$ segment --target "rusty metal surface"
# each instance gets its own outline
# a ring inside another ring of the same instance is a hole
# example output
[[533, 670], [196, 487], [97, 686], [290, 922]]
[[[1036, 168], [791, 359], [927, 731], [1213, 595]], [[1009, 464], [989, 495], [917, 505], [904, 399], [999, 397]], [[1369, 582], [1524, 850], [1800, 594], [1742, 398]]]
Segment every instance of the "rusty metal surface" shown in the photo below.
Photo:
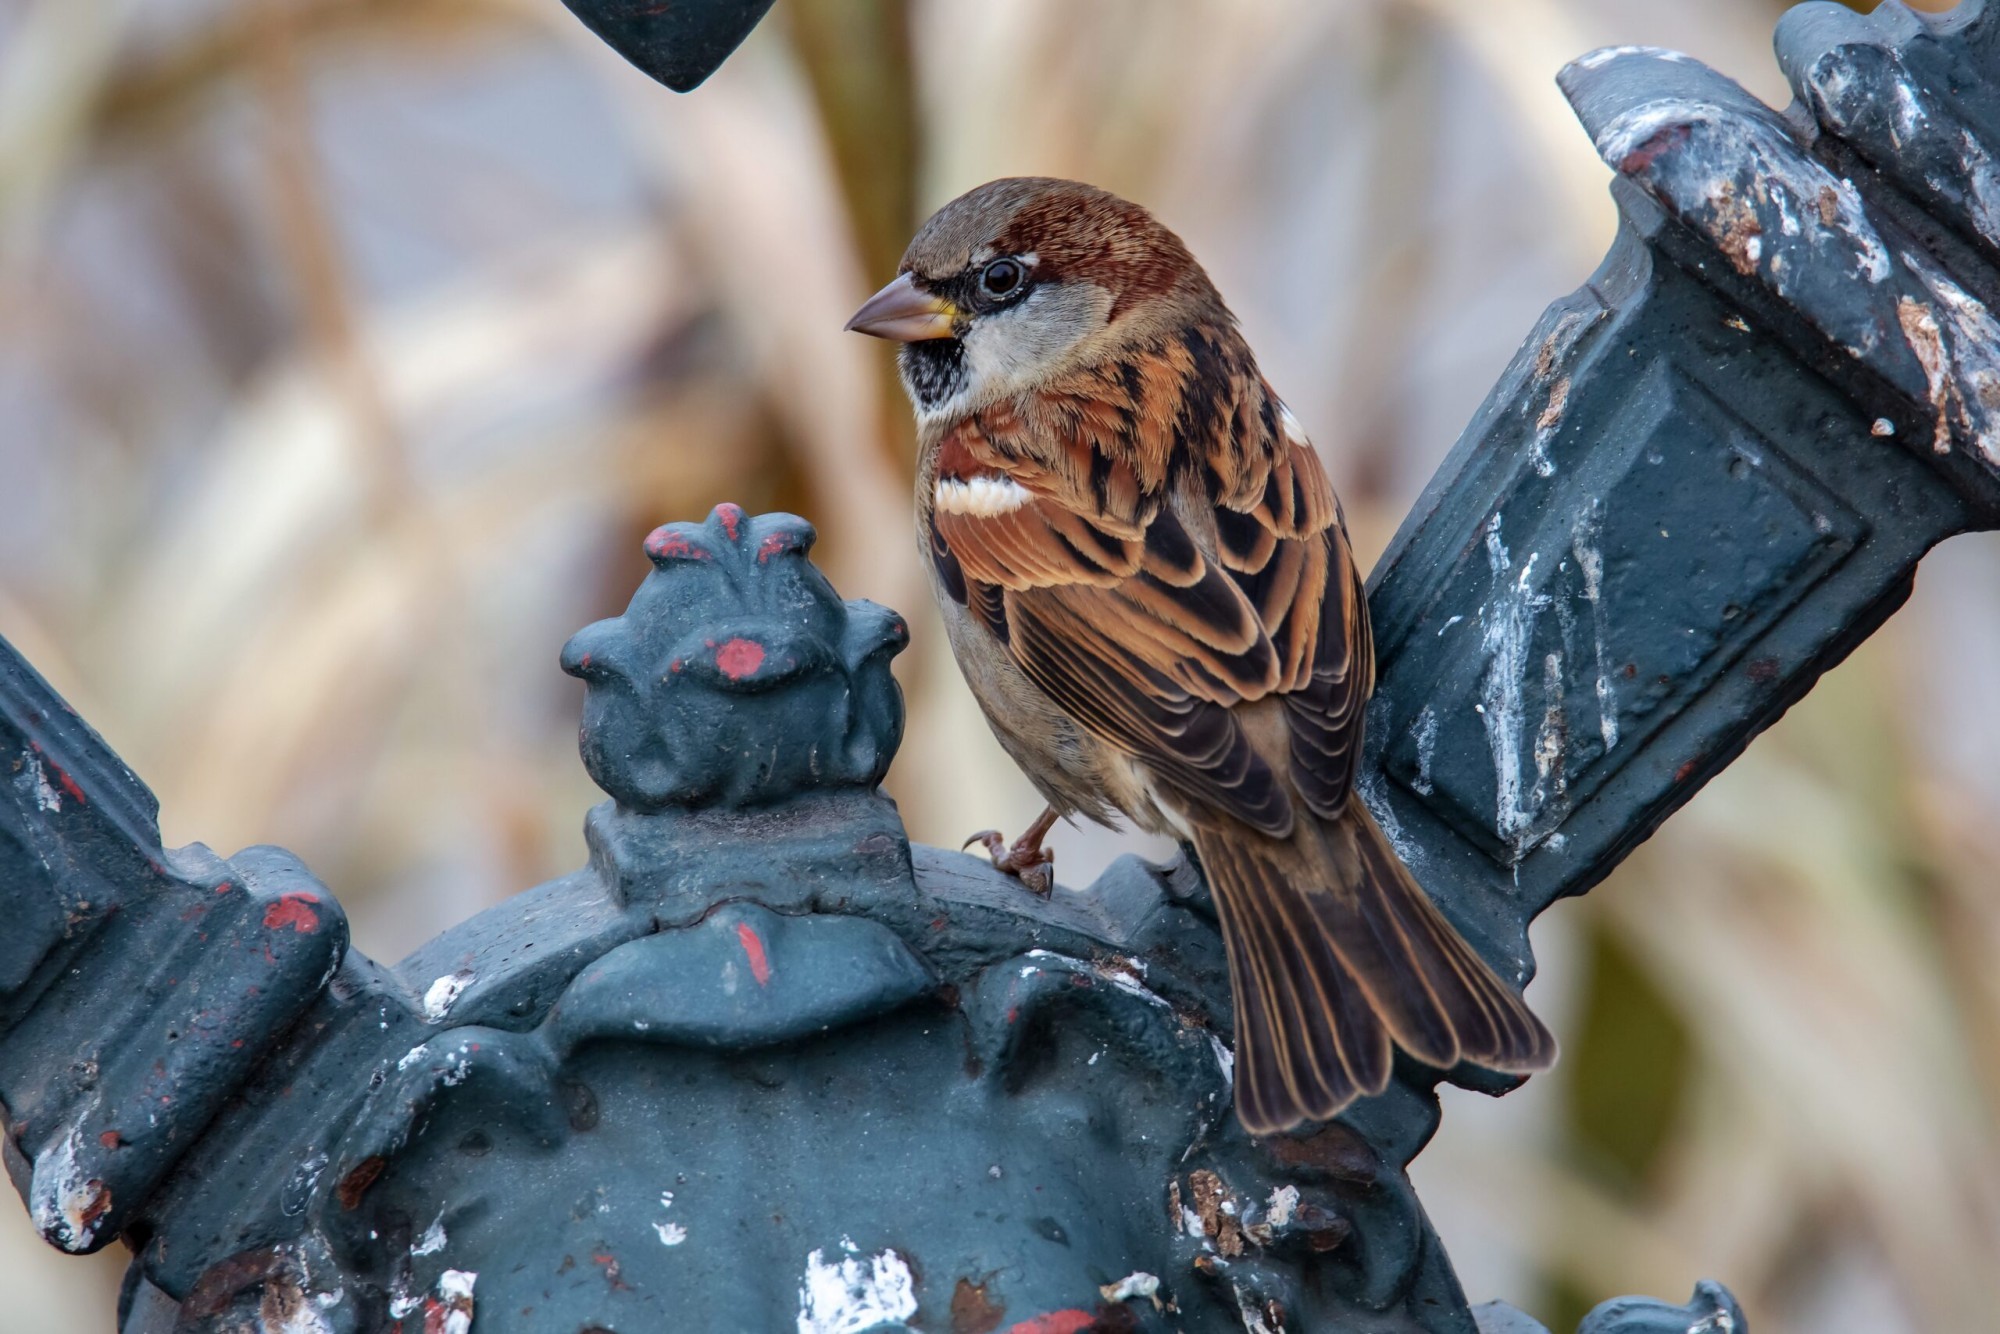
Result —
[[[0, 651], [0, 1087], [9, 1171], [47, 1238], [79, 1252], [121, 1236], [137, 1251], [123, 1316], [128, 1334], [218, 1331], [991, 1330], [1537, 1331], [1511, 1307], [1469, 1308], [1403, 1171], [1435, 1129], [1441, 1078], [1500, 1093], [1508, 1080], [1401, 1065], [1390, 1090], [1322, 1128], [1252, 1144], [1228, 1118], [1230, 1014], [1216, 925], [1195, 871], [1123, 860], [1093, 886], [1035, 899], [973, 857], [912, 846], [876, 785], [901, 736], [901, 703], [887, 665], [906, 635], [893, 612], [840, 600], [808, 561], [809, 527], [728, 507], [650, 538], [651, 571], [625, 614], [573, 638], [563, 665], [589, 685], [581, 748], [608, 800], [587, 817], [588, 865], [462, 924], [392, 968], [355, 954], [327, 891], [282, 851], [160, 850], [152, 797], [10, 649]], [[2000, 524], [1993, 156], [2000, 140], [1999, 34], [1981, 0], [1942, 19], [1804, 6], [1779, 29], [1780, 57], [1802, 100], [1780, 115], [1684, 56], [1622, 48], [1578, 60], [1561, 81], [1616, 180], [1623, 230], [1591, 283], [1551, 306], [1402, 529], [1371, 585], [1382, 671], [1365, 776], [1367, 796], [1439, 904], [1501, 968], [1528, 975], [1527, 923], [1552, 901], [1587, 890], [1896, 608], [1925, 550], [1951, 533]], [[1688, 1305], [1620, 1298], [1591, 1313], [1583, 1334], [1747, 1328], [1726, 1291], [1704, 1283]]]

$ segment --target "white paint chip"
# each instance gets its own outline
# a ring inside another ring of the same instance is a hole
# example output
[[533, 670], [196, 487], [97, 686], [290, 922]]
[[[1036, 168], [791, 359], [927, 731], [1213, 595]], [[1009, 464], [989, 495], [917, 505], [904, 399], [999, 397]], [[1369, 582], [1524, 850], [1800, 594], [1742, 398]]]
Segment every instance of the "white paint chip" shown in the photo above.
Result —
[[445, 1309], [440, 1334], [468, 1334], [472, 1326], [474, 1313], [473, 1292], [478, 1275], [472, 1271], [446, 1270], [440, 1277], [437, 1284], [438, 1296]]
[[905, 1261], [892, 1249], [866, 1257], [857, 1256], [853, 1243], [843, 1237], [843, 1248], [851, 1253], [830, 1264], [818, 1248], [810, 1253], [799, 1290], [798, 1334], [863, 1334], [882, 1325], [904, 1323], [917, 1312], [913, 1277]]
[[438, 1022], [444, 1019], [466, 987], [476, 978], [472, 970], [462, 969], [456, 972], [435, 979], [425, 993], [423, 1007], [425, 1017], [432, 1022]]
[[31, 1215], [40, 1234], [51, 1243], [70, 1253], [86, 1252], [94, 1240], [100, 1216], [109, 1203], [109, 1192], [101, 1181], [88, 1177], [78, 1160], [82, 1145], [80, 1131], [73, 1129], [60, 1144], [36, 1157], [28, 1192]]
[[668, 1247], [679, 1246], [687, 1240], [688, 1233], [685, 1227], [671, 1222], [661, 1221], [652, 1224], [662, 1244]]
[[448, 1240], [446, 1231], [443, 1225], [443, 1208], [424, 1233], [410, 1248], [412, 1256], [422, 1256], [434, 1254], [443, 1250]]
[[1151, 1299], [1157, 1306], [1160, 1281], [1157, 1276], [1141, 1271], [1135, 1271], [1114, 1283], [1100, 1286], [1100, 1294], [1105, 1302], [1118, 1303], [1138, 1298]]
[[61, 795], [48, 780], [39, 755], [30, 752], [26, 756], [26, 774], [32, 778], [37, 808], [46, 813], [59, 813], [62, 805]]

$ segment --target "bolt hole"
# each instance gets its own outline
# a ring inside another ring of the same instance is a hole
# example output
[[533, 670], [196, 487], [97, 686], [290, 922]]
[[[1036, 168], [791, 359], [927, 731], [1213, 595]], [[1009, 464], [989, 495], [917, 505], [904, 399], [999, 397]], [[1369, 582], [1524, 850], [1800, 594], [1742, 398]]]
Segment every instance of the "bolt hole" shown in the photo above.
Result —
[[1728, 464], [1728, 474], [1732, 479], [1741, 480], [1749, 475], [1750, 467], [1749, 462], [1741, 456], [1734, 456]]

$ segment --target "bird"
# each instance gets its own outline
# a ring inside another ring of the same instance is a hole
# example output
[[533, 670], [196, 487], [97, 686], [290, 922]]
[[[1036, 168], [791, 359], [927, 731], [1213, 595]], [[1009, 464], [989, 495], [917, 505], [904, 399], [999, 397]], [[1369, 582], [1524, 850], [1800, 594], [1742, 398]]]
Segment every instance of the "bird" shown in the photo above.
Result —
[[1049, 809], [1011, 846], [996, 833], [981, 834], [1001, 869], [1032, 878], [1049, 866], [1042, 840], [1057, 818], [1129, 823], [1191, 847], [1213, 895], [1234, 1001], [1234, 1111], [1253, 1138], [1324, 1120], [1387, 1086], [1396, 1049], [1441, 1072], [1465, 1063], [1516, 1076], [1547, 1069], [1557, 1045], [1541, 1021], [1450, 924], [1405, 866], [1356, 789], [1375, 663], [1365, 592], [1333, 486], [1298, 421], [1263, 376], [1235, 317], [1185, 243], [1144, 208], [1086, 183], [1030, 177], [990, 181], [946, 204], [917, 229], [894, 278], [855, 313], [846, 328], [899, 343], [898, 368], [917, 421], [917, 540], [958, 665], [1000, 744], [1045, 798]]

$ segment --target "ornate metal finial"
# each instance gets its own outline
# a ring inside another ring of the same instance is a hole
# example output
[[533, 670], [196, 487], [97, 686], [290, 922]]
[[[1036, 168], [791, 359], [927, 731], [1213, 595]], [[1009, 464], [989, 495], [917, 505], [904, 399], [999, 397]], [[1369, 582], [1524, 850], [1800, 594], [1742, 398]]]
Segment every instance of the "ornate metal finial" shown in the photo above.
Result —
[[902, 739], [903, 709], [889, 662], [908, 642], [908, 629], [897, 614], [869, 602], [844, 603], [806, 557], [817, 535], [810, 524], [787, 514], [747, 518], [738, 506], [723, 504], [703, 523], [669, 523], [649, 535], [645, 549], [655, 568], [622, 616], [594, 624], [575, 635], [563, 649], [562, 669], [588, 683], [580, 745], [586, 767], [598, 785], [631, 811], [769, 805], [809, 788], [876, 788]]

